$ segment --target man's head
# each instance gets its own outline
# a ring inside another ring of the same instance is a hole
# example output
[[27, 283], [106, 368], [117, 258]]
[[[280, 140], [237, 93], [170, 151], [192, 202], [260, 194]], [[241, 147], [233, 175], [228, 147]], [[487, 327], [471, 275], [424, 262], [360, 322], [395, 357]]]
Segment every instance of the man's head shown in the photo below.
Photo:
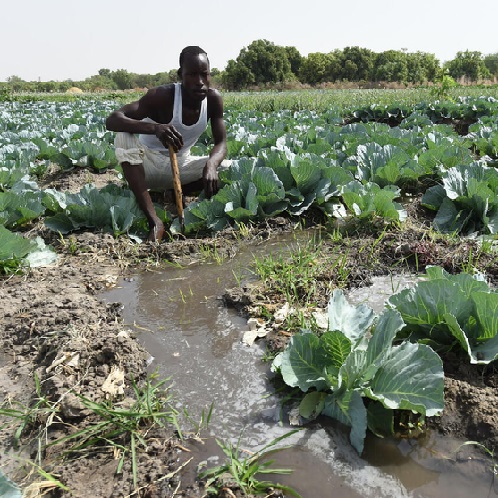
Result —
[[180, 54], [179, 60], [180, 70], [182, 69], [185, 59], [189, 57], [197, 57], [201, 54], [205, 56], [209, 64], [209, 61], [207, 57], [207, 52], [200, 47], [198, 46], [188, 46], [184, 48]]
[[178, 73], [182, 83], [182, 87], [187, 94], [194, 100], [202, 100], [206, 97], [210, 84], [210, 66], [207, 54], [203, 49], [197, 46], [188, 46], [182, 50], [179, 60], [180, 66]]

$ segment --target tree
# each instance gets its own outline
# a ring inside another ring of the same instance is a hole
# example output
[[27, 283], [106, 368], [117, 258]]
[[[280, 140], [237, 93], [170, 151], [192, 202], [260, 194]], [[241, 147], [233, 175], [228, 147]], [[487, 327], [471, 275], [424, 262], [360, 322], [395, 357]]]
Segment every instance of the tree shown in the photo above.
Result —
[[327, 54], [316, 52], [318, 53], [311, 53], [302, 61], [298, 75], [301, 82], [313, 85], [326, 81], [329, 73], [330, 58]]
[[124, 69], [120, 69], [111, 73], [111, 77], [112, 79], [120, 90], [131, 89], [132, 87], [132, 78], [130, 74]]
[[413, 83], [425, 83], [429, 81], [434, 82], [436, 79], [440, 71], [440, 63], [438, 59], [436, 59], [435, 55], [431, 53], [419, 52], [407, 53], [407, 64], [409, 77], [409, 81]]
[[470, 51], [466, 50], [465, 52], [457, 52], [455, 59], [448, 61], [445, 65], [445, 69], [447, 69], [451, 77], [455, 79], [463, 77], [475, 82], [482, 79], [490, 77], [490, 72], [484, 62], [481, 52], [477, 51]]
[[20, 77], [16, 75], [12, 75], [8, 77], [7, 76], [6, 80], [8, 83], [12, 83], [11, 84], [24, 82], [24, 80]]
[[377, 54], [373, 71], [375, 81], [398, 82], [407, 82], [409, 76], [407, 58], [406, 53], [399, 51], [389, 50], [378, 54]]
[[10, 89], [15, 92], [23, 91], [26, 87], [26, 82], [20, 77], [16, 75], [14, 75], [7, 77], [6, 80]]
[[495, 54], [487, 54], [484, 58], [483, 60], [486, 67], [492, 76], [498, 77], [498, 53], [493, 53]]
[[255, 78], [249, 68], [241, 61], [236, 62], [236, 61], [232, 59], [228, 61], [227, 66], [223, 74], [222, 79], [223, 85], [230, 90], [239, 90], [254, 84]]
[[375, 57], [376, 56], [374, 52], [368, 49], [355, 46], [353, 47], [346, 47], [342, 53], [342, 63], [344, 70], [343, 79], [346, 79], [350, 81], [372, 81], [372, 72], [374, 67]]
[[235, 89], [250, 85], [261, 85], [279, 83], [292, 80], [295, 78], [292, 72], [290, 63], [286, 49], [266, 40], [258, 40], [251, 43], [248, 47], [241, 50], [236, 61], [230, 60], [225, 71], [225, 80], [229, 86]]
[[284, 48], [286, 52], [288, 60], [290, 64], [292, 73], [297, 77], [299, 74], [302, 63], [304, 58], [296, 48], [292, 46], [288, 46]]
[[85, 79], [84, 84], [82, 85], [84, 89], [90, 91], [111, 90], [115, 90], [118, 88], [116, 84], [112, 78], [108, 75], [102, 74], [99, 70], [99, 74], [90, 77]]

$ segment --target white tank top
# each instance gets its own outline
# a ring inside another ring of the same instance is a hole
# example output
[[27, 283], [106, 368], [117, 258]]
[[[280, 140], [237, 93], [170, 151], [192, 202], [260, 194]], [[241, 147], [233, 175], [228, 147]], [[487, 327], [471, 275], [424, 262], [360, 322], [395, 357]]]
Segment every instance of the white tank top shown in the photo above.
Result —
[[[172, 120], [168, 123], [174, 126], [182, 136], [184, 145], [177, 155], [182, 156], [188, 155], [191, 147], [196, 143], [202, 133], [206, 130], [207, 124], [207, 97], [202, 101], [200, 113], [198, 121], [192, 125], [184, 125], [182, 121], [182, 98], [181, 83], [175, 83], [174, 103]], [[167, 154], [168, 151], [155, 135], [145, 134], [140, 134], [139, 139], [142, 144], [151, 149], [158, 150]], [[157, 123], [149, 118], [144, 118], [143, 121], [153, 123]]]

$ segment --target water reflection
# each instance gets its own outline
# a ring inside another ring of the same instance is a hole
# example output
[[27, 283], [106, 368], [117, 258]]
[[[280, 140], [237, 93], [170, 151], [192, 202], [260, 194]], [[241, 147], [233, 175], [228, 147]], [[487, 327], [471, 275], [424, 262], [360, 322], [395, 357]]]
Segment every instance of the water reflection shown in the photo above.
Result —
[[231, 349], [233, 343], [239, 339], [241, 327], [245, 327], [245, 320], [233, 320], [218, 297], [222, 292], [221, 286], [211, 282], [208, 286], [194, 269], [173, 269], [168, 274], [161, 273], [138, 275], [131, 281], [121, 283], [121, 288], [110, 291], [106, 296], [106, 300], [115, 300], [123, 303], [126, 315], [129, 310], [134, 310], [133, 316], [127, 323], [139, 331], [149, 331], [158, 336], [152, 340], [153, 348], [150, 352], [154, 357], [163, 343], [172, 341], [181, 350], [183, 344], [187, 349], [200, 345], [204, 347], [208, 345], [213, 357], [222, 359]]

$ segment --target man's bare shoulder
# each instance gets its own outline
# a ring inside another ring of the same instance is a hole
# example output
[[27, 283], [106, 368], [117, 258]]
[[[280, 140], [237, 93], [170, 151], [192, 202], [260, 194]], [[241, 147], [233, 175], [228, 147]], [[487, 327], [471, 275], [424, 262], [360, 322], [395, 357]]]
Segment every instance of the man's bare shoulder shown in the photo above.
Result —
[[213, 88], [209, 88], [207, 98], [207, 104], [208, 118], [219, 116], [223, 114], [223, 101], [221, 93], [217, 89]]
[[209, 100], [210, 98], [216, 100], [222, 99], [222, 96], [220, 92], [215, 88], [210, 88], [209, 87], [207, 96]]
[[163, 105], [169, 102], [173, 102], [174, 98], [174, 83], [154, 87], [148, 90], [146, 94], [141, 99], [155, 105]]

